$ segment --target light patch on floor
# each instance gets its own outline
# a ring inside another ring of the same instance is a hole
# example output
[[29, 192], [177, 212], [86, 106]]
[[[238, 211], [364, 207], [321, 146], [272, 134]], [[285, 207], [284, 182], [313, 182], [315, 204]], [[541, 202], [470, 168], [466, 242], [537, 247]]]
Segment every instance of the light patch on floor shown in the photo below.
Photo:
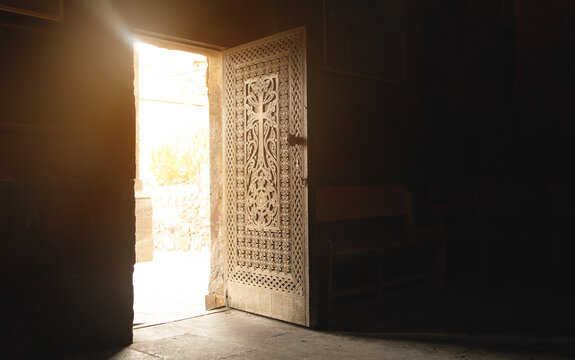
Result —
[[149, 262], [143, 262], [135, 264], [133, 277], [134, 293], [134, 326], [137, 327], [153, 325], [188, 318], [206, 313], [203, 295], [208, 294], [209, 266], [209, 251], [195, 252], [181, 252], [155, 251], [154, 260]]

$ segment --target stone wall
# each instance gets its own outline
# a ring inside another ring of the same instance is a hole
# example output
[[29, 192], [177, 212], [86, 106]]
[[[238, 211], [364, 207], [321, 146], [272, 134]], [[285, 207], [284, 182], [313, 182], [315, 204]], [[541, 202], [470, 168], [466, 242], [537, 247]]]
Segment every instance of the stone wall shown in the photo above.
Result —
[[199, 184], [185, 184], [166, 186], [155, 186], [148, 189], [152, 202], [154, 214], [153, 219], [153, 227], [154, 249], [162, 251], [193, 251], [198, 252], [210, 246], [209, 198], [209, 183], [205, 182]]
[[135, 204], [136, 226], [136, 262], [152, 261], [153, 259], [154, 248], [153, 227], [153, 209], [151, 200], [149, 196], [136, 193]]
[[211, 230], [210, 267], [209, 293], [221, 299], [225, 296], [224, 271], [225, 263], [224, 249], [223, 222], [223, 192], [224, 170], [222, 148], [223, 135], [222, 112], [222, 106], [218, 106], [222, 103], [222, 59], [220, 53], [214, 53], [208, 56], [208, 96], [210, 103], [217, 106], [210, 106], [209, 122], [210, 134], [210, 222]]

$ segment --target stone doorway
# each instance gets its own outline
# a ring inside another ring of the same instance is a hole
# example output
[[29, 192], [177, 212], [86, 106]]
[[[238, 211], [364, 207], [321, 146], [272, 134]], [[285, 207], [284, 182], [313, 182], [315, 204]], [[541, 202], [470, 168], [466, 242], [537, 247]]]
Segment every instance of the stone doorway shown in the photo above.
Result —
[[[219, 277], [223, 277], [217, 266], [219, 254], [217, 205], [219, 193], [217, 176], [219, 145], [218, 87], [217, 78], [210, 79], [207, 68], [218, 68], [219, 52], [142, 35], [134, 44], [135, 78], [134, 82], [137, 114], [136, 157], [137, 178], [135, 184], [136, 218], [136, 261], [133, 278], [134, 292], [134, 326], [145, 326], [177, 320], [206, 313], [205, 299], [217, 298]], [[210, 270], [210, 256], [214, 267]]]

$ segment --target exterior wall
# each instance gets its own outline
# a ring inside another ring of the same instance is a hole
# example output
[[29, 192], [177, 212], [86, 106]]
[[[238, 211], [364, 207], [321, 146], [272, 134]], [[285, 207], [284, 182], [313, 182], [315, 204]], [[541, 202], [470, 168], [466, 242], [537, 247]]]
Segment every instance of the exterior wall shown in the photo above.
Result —
[[135, 202], [136, 239], [135, 250], [136, 258], [136, 262], [140, 262], [153, 261], [154, 256], [153, 220], [152, 222], [153, 212], [152, 202], [149, 196], [144, 196], [140, 194], [136, 193]]

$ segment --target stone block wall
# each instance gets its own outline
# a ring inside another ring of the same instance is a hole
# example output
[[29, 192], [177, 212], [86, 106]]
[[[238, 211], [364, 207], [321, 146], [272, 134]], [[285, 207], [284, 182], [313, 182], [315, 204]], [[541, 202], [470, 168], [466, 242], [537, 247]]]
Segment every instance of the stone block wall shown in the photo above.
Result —
[[136, 262], [152, 261], [154, 252], [153, 223], [153, 211], [152, 202], [149, 196], [136, 193], [135, 204], [136, 228]]

